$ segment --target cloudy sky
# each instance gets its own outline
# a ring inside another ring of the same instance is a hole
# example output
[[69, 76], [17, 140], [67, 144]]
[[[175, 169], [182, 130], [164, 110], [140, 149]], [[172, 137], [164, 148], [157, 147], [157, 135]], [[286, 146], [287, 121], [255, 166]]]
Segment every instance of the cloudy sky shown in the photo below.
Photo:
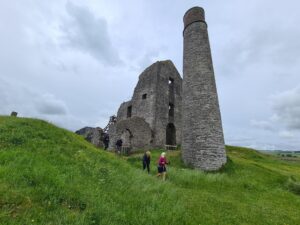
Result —
[[110, 115], [115, 114], [120, 103], [130, 99], [140, 73], [153, 62], [160, 60], [171, 59], [182, 75], [182, 33], [183, 27], [182, 18], [186, 10], [197, 5], [205, 8], [210, 38], [226, 143], [263, 149], [271, 149], [300, 150], [300, 15], [299, 11], [300, 3], [296, 0], [277, 1], [269, 0], [226, 0], [194, 1], [166, 0], [162, 1], [132, 0], [123, 1], [81, 0], [53, 0], [49, 1], [27, 0], [0, 0], [0, 114], [7, 115], [13, 110], [19, 112], [19, 116], [42, 118], [73, 131], [84, 126], [97, 126], [104, 127], [107, 123]]

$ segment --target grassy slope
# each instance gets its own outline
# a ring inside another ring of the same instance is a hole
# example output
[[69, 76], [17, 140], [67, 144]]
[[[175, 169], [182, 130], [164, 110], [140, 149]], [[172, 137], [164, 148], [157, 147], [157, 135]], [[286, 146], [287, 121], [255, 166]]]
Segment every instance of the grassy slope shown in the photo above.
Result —
[[168, 167], [168, 180], [163, 182], [155, 177], [155, 161], [160, 151], [153, 151], [152, 174], [149, 175], [140, 170], [140, 159], [141, 155], [137, 154], [127, 158], [119, 158], [111, 154], [94, 148], [80, 137], [72, 133], [38, 120], [4, 117], [0, 117], [0, 224], [152, 224], [273, 224], [300, 224], [300, 196], [288, 190], [299, 191], [297, 184], [294, 180], [300, 180], [300, 164], [296, 162], [287, 162], [281, 161], [274, 156], [264, 155], [252, 150], [235, 147], [226, 147], [231, 161], [220, 173], [205, 173], [184, 168], [180, 160], [180, 152], [167, 153], [172, 165]]

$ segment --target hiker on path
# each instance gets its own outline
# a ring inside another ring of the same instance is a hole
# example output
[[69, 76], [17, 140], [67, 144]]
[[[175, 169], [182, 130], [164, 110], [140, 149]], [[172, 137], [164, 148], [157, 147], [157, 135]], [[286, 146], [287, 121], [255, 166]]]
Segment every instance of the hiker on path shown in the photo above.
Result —
[[120, 155], [122, 146], [123, 142], [122, 139], [118, 139], [116, 143], [116, 153], [119, 153]]
[[161, 154], [161, 155], [158, 161], [158, 172], [157, 177], [160, 177], [162, 174], [162, 178], [164, 182], [166, 178], [166, 166], [168, 163], [165, 155], [167, 154], [164, 152], [162, 153]]
[[104, 150], [108, 150], [107, 149], [109, 145], [109, 135], [107, 134], [106, 133], [103, 140], [104, 146]]
[[150, 172], [150, 165], [151, 155], [150, 151], [147, 151], [143, 156], [143, 160], [142, 161], [143, 165], [143, 169], [144, 171], [146, 167], [149, 174]]

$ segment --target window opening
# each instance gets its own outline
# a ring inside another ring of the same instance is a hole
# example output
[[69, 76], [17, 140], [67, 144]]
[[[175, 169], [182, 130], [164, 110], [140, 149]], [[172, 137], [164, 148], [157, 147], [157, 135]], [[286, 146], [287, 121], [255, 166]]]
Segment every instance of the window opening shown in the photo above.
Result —
[[176, 145], [176, 131], [175, 127], [173, 123], [169, 123], [166, 128], [166, 145]]
[[127, 109], [127, 118], [130, 118], [132, 115], [132, 106], [129, 106]]

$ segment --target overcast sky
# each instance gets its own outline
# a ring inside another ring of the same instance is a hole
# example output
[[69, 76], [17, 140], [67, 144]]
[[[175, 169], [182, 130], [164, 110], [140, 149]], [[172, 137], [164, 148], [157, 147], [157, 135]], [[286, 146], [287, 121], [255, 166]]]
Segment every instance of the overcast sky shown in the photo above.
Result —
[[59, 0], [44, 1], [34, 0], [0, 0], [0, 114], [5, 115], [16, 110], [20, 116], [41, 118], [73, 131], [86, 126], [105, 126], [110, 116], [116, 113], [121, 103], [130, 99], [140, 73], [155, 61], [171, 59], [182, 75], [182, 35], [183, 25], [182, 18], [186, 10], [194, 6], [202, 6], [205, 10], [212, 51], [226, 144], [245, 146], [262, 149], [300, 150], [300, 12], [300, 2], [296, 0], [277, 1], [271, 0], [182, 1], [166, 0], [162, 1], [154, 0], [101, 1]]

